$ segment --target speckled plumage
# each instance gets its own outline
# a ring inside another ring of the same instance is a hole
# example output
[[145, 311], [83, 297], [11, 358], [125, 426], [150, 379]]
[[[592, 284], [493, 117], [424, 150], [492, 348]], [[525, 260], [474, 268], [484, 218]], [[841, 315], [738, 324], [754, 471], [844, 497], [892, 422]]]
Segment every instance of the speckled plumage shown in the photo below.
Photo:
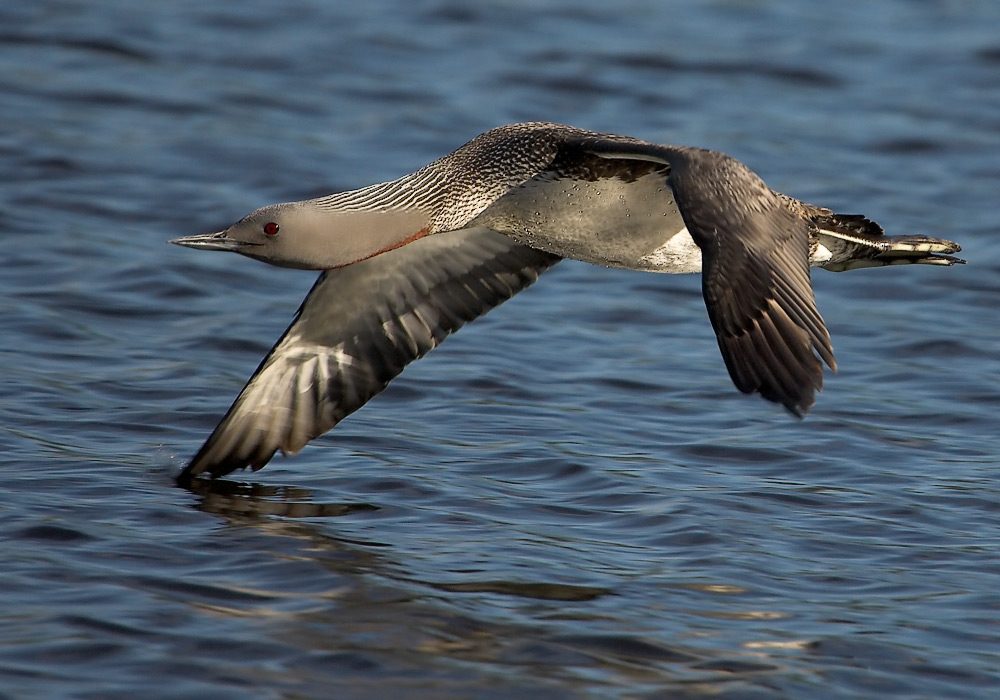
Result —
[[681, 146], [667, 146], [554, 124], [528, 123], [495, 128], [424, 168], [396, 180], [316, 199], [261, 208], [223, 232], [175, 240], [188, 247], [233, 251], [279, 265], [325, 269], [280, 342], [272, 349], [215, 431], [180, 476], [183, 481], [205, 471], [216, 477], [242, 467], [261, 468], [278, 450], [293, 453], [373, 397], [411, 361], [422, 356], [455, 330], [522, 290], [563, 256], [607, 266], [659, 272], [702, 272], [704, 298], [728, 371], [739, 390], [780, 403], [799, 416], [809, 409], [822, 382], [822, 362], [836, 368], [829, 334], [813, 300], [809, 264], [835, 270], [906, 263], [953, 265], [956, 243], [918, 236], [887, 238], [879, 226], [861, 216], [837, 214], [773, 191], [745, 165], [723, 153]]

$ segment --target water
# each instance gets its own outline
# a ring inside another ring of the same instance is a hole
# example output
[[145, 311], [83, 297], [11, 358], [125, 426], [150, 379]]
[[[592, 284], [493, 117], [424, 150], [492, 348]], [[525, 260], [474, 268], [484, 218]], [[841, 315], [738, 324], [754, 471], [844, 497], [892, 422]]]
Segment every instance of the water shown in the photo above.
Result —
[[[1000, 686], [1000, 418], [1000, 251], [995, 241], [1000, 160], [1000, 6], [990, 0], [813, 3], [775, 2], [400, 2], [92, 3], [41, 1], [0, 8], [0, 231], [4, 241], [2, 403], [4, 475], [0, 501], [0, 695], [7, 697], [790, 698], [993, 698]], [[170, 237], [214, 230], [260, 205], [395, 179], [497, 124], [537, 118], [727, 151], [747, 162], [776, 189], [847, 212], [865, 212], [893, 232], [924, 232], [961, 241], [969, 266], [815, 274], [815, 287], [841, 363], [809, 418], [800, 422], [731, 388], [706, 321], [697, 278], [652, 276], [562, 263], [530, 290], [465, 330], [409, 370], [384, 394], [301, 454], [194, 494], [171, 483], [294, 313], [314, 275], [166, 245]]]

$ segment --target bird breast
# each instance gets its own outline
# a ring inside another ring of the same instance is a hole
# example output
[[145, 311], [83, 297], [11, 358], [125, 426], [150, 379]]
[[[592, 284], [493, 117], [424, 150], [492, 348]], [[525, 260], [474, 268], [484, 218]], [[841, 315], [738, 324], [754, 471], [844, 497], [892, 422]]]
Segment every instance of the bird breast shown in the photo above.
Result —
[[701, 268], [700, 252], [688, 233], [674, 200], [672, 192], [662, 173], [654, 172], [632, 179], [613, 177], [590, 180], [544, 173], [511, 190], [485, 209], [470, 225], [484, 226], [510, 236], [520, 243], [564, 257], [604, 266], [659, 272], [698, 272]]

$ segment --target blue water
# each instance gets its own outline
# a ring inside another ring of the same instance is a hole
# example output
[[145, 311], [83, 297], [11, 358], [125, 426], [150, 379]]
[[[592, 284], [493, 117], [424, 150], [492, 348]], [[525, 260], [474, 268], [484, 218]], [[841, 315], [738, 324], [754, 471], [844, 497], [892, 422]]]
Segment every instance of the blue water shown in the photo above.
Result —
[[[519, 2], [83, 2], [40, 0], [0, 5], [0, 234], [3, 239], [0, 539], [0, 697], [423, 698], [994, 698], [1000, 685], [1000, 164], [1000, 5], [993, 0], [782, 2], [776, 0]], [[653, 276], [567, 263], [406, 371], [386, 392], [299, 455], [191, 494], [172, 482], [288, 322], [315, 275], [166, 245], [170, 237], [215, 230], [260, 205], [366, 185], [411, 171], [496, 124], [541, 119], [729, 152], [748, 163], [775, 189], [843, 211], [866, 213], [892, 233], [923, 233], [960, 240], [969, 265], [814, 274], [818, 303], [831, 330], [840, 367], [804, 422], [733, 389], [718, 354], [694, 277]]]

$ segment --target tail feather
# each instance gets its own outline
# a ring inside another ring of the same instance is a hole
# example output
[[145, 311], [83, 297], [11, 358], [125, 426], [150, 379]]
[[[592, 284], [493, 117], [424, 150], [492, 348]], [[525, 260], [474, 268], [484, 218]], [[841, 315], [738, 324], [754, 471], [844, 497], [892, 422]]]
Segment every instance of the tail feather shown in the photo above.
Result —
[[965, 260], [952, 256], [962, 248], [953, 241], [920, 235], [886, 236], [879, 225], [860, 215], [850, 215], [836, 214], [827, 210], [822, 210], [812, 215], [816, 236], [812, 250], [815, 264], [829, 270], [842, 271], [866, 267], [875, 267], [904, 264], [922, 264], [945, 265], [963, 264]]

